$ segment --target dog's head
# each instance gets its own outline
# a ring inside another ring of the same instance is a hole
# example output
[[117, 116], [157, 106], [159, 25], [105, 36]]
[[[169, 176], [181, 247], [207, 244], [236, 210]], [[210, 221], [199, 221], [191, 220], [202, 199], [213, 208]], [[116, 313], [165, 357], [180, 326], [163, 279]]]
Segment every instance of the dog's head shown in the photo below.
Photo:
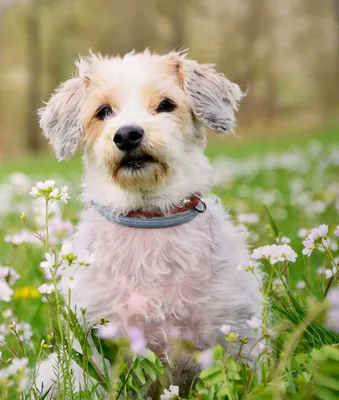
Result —
[[163, 184], [175, 174], [189, 174], [190, 169], [203, 152], [205, 145], [204, 126], [221, 133], [231, 131], [235, 124], [235, 113], [242, 95], [240, 88], [226, 79], [223, 75], [217, 73], [212, 65], [200, 64], [189, 59], [182, 53], [173, 52], [163, 56], [155, 55], [146, 51], [141, 54], [131, 53], [122, 58], [118, 57], [109, 58], [91, 54], [77, 63], [78, 72], [76, 76], [63, 84], [58, 88], [44, 108], [39, 111], [41, 126], [44, 134], [52, 144], [59, 159], [66, 159], [72, 156], [78, 148], [84, 148], [87, 164], [105, 170], [114, 183], [127, 190], [151, 190]]

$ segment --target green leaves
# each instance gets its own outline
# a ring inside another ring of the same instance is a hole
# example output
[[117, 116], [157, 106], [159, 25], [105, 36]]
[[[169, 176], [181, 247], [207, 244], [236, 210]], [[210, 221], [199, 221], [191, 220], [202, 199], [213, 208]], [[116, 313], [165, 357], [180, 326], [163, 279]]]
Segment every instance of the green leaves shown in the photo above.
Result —
[[312, 353], [313, 368], [315, 369], [314, 376], [312, 382], [312, 390], [314, 391], [316, 398], [330, 400], [339, 398], [339, 349], [330, 346], [326, 346], [318, 350], [314, 350]]
[[129, 341], [124, 338], [116, 338], [113, 340], [108, 340], [100, 339], [97, 334], [97, 329], [92, 329], [92, 339], [98, 351], [104, 358], [108, 360], [114, 373], [119, 374], [120, 387], [118, 384], [119, 397], [123, 390], [131, 391], [137, 394], [137, 398], [143, 399], [146, 394], [153, 383], [158, 379], [164, 375], [164, 368], [161, 362], [152, 351], [148, 350], [143, 358], [134, 358], [132, 362], [126, 362], [126, 356], [128, 353]]

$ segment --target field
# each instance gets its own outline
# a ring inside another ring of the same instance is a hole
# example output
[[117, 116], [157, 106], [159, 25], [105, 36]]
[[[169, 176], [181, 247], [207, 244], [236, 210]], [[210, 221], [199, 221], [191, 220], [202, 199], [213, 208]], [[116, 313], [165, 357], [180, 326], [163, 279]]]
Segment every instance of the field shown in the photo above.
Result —
[[[240, 357], [233, 358], [227, 350], [217, 347], [200, 354], [187, 343], [181, 344], [192, 352], [204, 369], [191, 388], [189, 399], [339, 399], [339, 290], [337, 284], [339, 257], [339, 128], [327, 127], [320, 131], [288, 133], [271, 137], [237, 138], [211, 138], [207, 152], [216, 170], [215, 193], [219, 195], [235, 221], [243, 223], [250, 233], [249, 242], [251, 249], [258, 249], [252, 253], [252, 262], [246, 267], [249, 273], [263, 272], [264, 315], [261, 321], [254, 321], [253, 329], [262, 329], [261, 355], [256, 368], [249, 368]], [[166, 367], [149, 352], [132, 352], [135, 338], [97, 341], [97, 346], [112, 365], [114, 380], [106, 370], [101, 374], [92, 363], [87, 344], [88, 332], [83, 329], [68, 307], [57, 294], [58, 269], [63, 262], [80, 262], [64, 250], [60, 253], [61, 244], [72, 234], [80, 205], [81, 158], [59, 164], [49, 155], [8, 160], [0, 166], [0, 349], [0, 399], [44, 399], [34, 384], [36, 364], [54, 349], [63, 353], [62, 364], [64, 379], [56, 383], [61, 388], [59, 398], [85, 399], [102, 398], [101, 392], [109, 392], [110, 398], [147, 398], [147, 390], [154, 381], [162, 382], [161, 392], [166, 389]], [[96, 386], [87, 385], [81, 393], [75, 394], [69, 367], [71, 357], [87, 370]], [[29, 194], [36, 181], [55, 180], [57, 189], [67, 184], [70, 200], [65, 204], [61, 193], [53, 191], [53, 182], [37, 188], [38, 197]], [[223, 326], [229, 344], [246, 342], [228, 327]], [[162, 400], [184, 398], [173, 387], [162, 394]], [[52, 254], [55, 249], [55, 259], [46, 268], [45, 252]], [[71, 349], [75, 338], [82, 344], [82, 353]], [[45, 210], [46, 203], [49, 208], [47, 219]]]

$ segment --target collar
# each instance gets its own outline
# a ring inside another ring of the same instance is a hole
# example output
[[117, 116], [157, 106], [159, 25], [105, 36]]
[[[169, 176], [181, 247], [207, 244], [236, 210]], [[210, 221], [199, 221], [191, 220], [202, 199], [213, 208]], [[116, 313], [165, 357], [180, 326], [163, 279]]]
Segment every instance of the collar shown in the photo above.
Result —
[[193, 220], [199, 213], [203, 213], [206, 209], [206, 205], [202, 198], [200, 193], [196, 193], [182, 200], [181, 205], [171, 209], [167, 215], [159, 211], [153, 211], [133, 210], [125, 215], [118, 214], [114, 212], [107, 206], [103, 206], [94, 201], [91, 201], [91, 205], [103, 216], [109, 221], [117, 223], [124, 226], [138, 228], [163, 228], [177, 226]]

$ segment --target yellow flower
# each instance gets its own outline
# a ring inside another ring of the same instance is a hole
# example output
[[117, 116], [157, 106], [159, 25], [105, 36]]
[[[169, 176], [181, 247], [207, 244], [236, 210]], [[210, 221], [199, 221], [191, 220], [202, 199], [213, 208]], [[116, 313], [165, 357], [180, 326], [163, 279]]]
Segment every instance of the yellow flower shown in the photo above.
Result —
[[40, 294], [37, 288], [28, 286], [24, 286], [15, 290], [14, 297], [17, 298], [36, 298], [40, 297]]

